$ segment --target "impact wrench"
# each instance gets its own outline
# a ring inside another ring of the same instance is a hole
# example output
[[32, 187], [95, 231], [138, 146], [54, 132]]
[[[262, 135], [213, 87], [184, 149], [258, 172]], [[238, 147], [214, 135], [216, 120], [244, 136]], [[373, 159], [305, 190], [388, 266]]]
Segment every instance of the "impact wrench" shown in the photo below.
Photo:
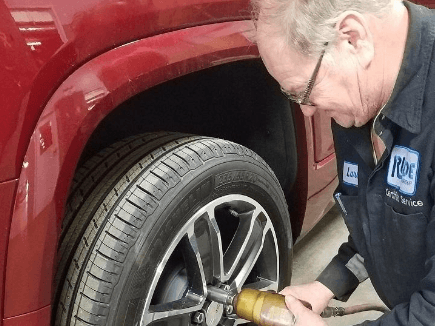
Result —
[[[296, 324], [296, 319], [294, 315], [287, 307], [285, 303], [285, 297], [281, 294], [247, 288], [242, 289], [240, 293], [235, 293], [219, 287], [211, 286], [207, 286], [207, 299], [224, 305], [227, 311], [234, 311], [237, 316], [241, 318], [255, 323], [261, 326], [292, 326]], [[334, 316], [342, 316], [370, 310], [385, 312], [390, 311], [382, 306], [366, 304], [348, 307], [328, 307], [321, 313], [321, 317], [326, 318]], [[307, 308], [311, 309], [311, 304], [301, 301]]]

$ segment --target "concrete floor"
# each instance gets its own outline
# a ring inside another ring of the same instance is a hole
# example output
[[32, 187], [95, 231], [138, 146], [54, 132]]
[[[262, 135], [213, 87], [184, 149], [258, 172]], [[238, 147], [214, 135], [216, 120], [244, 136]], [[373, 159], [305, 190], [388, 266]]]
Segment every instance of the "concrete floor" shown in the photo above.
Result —
[[[310, 282], [314, 280], [326, 266], [337, 252], [340, 245], [347, 240], [348, 232], [338, 210], [334, 206], [329, 213], [324, 217], [308, 235], [295, 245], [292, 284], [296, 285]], [[369, 279], [361, 284], [346, 303], [333, 300], [330, 305], [333, 306], [349, 306], [358, 304], [371, 303], [382, 304], [382, 302], [378, 297]], [[358, 324], [366, 320], [373, 320], [378, 318], [382, 314], [379, 312], [364, 312], [353, 315], [340, 317], [332, 317], [325, 320], [329, 326], [346, 326]]]

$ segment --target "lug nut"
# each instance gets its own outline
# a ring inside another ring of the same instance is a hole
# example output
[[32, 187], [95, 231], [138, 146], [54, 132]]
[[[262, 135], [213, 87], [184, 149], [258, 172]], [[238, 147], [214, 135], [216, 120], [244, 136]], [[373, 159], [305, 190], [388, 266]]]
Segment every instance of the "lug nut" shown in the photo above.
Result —
[[195, 313], [192, 319], [192, 322], [196, 324], [200, 324], [204, 322], [205, 318], [205, 316], [203, 312], [195, 312]]
[[221, 284], [221, 289], [226, 290], [224, 291], [229, 291], [230, 289], [230, 285], [224, 284], [222, 286]]
[[232, 314], [233, 312], [233, 307], [232, 305], [229, 305], [225, 306], [225, 313], [227, 316]]

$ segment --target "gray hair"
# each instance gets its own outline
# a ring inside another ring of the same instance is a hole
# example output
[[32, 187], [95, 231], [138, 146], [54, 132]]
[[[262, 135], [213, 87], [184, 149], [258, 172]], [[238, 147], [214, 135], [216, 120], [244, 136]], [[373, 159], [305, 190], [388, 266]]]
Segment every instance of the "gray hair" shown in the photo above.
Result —
[[369, 13], [379, 17], [391, 10], [393, 3], [397, 0], [251, 0], [253, 8], [254, 22], [259, 19], [276, 27], [278, 33], [285, 37], [286, 41], [293, 49], [302, 54], [309, 56], [319, 55], [324, 48], [326, 43], [330, 44], [334, 44], [336, 40], [336, 31], [335, 27], [339, 15], [344, 12], [350, 10], [364, 14]]

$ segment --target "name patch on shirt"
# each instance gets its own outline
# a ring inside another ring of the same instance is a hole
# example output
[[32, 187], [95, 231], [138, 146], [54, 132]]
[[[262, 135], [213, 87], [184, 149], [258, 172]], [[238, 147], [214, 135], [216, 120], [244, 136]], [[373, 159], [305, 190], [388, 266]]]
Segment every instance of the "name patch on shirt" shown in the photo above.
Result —
[[358, 185], [358, 166], [357, 164], [345, 161], [344, 163], [343, 172], [343, 181], [345, 184], [357, 187]]
[[411, 196], [415, 194], [417, 188], [420, 157], [419, 152], [402, 146], [395, 146], [391, 154], [388, 172], [387, 183], [391, 186], [397, 189], [402, 193]]

